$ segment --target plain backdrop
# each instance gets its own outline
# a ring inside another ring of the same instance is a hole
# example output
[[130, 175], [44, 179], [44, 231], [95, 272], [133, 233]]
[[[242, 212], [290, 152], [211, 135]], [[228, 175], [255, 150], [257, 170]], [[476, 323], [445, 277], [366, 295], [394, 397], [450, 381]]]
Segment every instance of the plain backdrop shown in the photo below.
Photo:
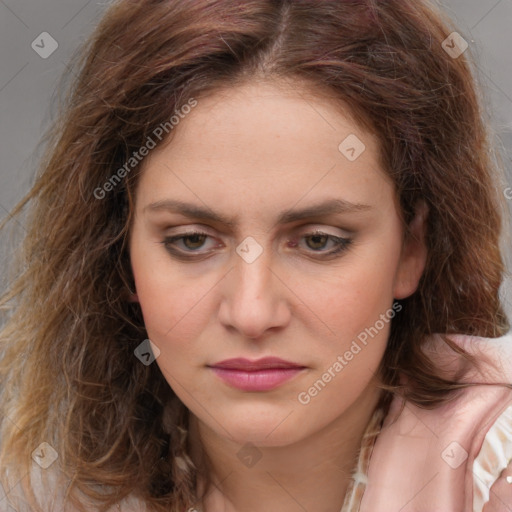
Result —
[[[91, 33], [108, 4], [108, 0], [0, 0], [0, 219], [8, 216], [8, 212], [29, 189], [33, 180], [41, 150], [39, 143], [52, 118], [51, 102], [54, 97], [60, 76], [65, 72], [70, 57], [84, 38]], [[440, 0], [440, 4], [456, 22], [460, 32], [476, 56], [479, 77], [484, 86], [485, 106], [492, 118], [498, 144], [504, 153], [508, 185], [512, 187], [512, 50], [512, 0]], [[510, 317], [512, 317], [512, 281], [509, 276], [502, 290], [503, 301]], [[0, 250], [2, 269], [13, 253], [8, 241], [2, 236]], [[512, 248], [507, 243], [506, 252], [510, 270]], [[49, 56], [43, 54], [53, 48], [57, 49]], [[512, 199], [507, 203], [512, 212]], [[1, 287], [5, 276], [2, 270]]]

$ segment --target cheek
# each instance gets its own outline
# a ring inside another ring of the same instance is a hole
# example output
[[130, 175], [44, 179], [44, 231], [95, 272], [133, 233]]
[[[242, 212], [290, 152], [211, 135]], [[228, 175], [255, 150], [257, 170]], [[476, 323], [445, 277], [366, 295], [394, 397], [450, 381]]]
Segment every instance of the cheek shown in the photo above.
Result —
[[[146, 242], [138, 243], [135, 235], [131, 250], [131, 263], [138, 297], [148, 335], [153, 342], [159, 346], [174, 338], [183, 340], [191, 337], [201, 331], [202, 325], [200, 318], [205, 316], [201, 314], [207, 302], [208, 293], [211, 288], [209, 283], [199, 277], [181, 273], [171, 266], [170, 261], [164, 250], [153, 248], [154, 242]], [[143, 244], [150, 249], [143, 250]]]
[[398, 256], [394, 253], [374, 250], [360, 253], [352, 259], [347, 259], [337, 272], [330, 272], [323, 280], [311, 280], [308, 294], [305, 287], [306, 283], [302, 286], [301, 294], [308, 297], [313, 311], [317, 312], [321, 320], [334, 331], [336, 336], [341, 337], [346, 341], [358, 335], [361, 331], [375, 323], [391, 306], [393, 302], [393, 285]]
[[321, 318], [330, 328], [330, 336], [322, 338], [317, 337], [315, 342], [321, 357], [315, 371], [299, 391], [295, 398], [300, 408], [308, 412], [304, 419], [306, 428], [313, 428], [317, 422], [324, 423], [331, 421], [338, 415], [352, 405], [373, 379], [379, 367], [387, 345], [392, 320], [398, 313], [393, 307], [392, 285], [393, 277], [388, 267], [393, 258], [386, 261], [382, 258], [370, 265], [368, 261], [346, 270], [343, 276], [332, 282], [328, 292], [317, 293], [313, 302], [321, 313]]
[[391, 250], [382, 246], [380, 251], [373, 246], [367, 250], [359, 252], [357, 259], [346, 260], [346, 264], [330, 280], [315, 288], [315, 292], [312, 298], [315, 311], [319, 311], [320, 317], [330, 327], [329, 336], [316, 338], [318, 353], [322, 355], [314, 375], [301, 390], [302, 394], [296, 398], [301, 407], [305, 405], [312, 416], [327, 421], [349, 406], [366, 387], [378, 369], [386, 348], [392, 320], [398, 313], [393, 308], [393, 284], [399, 253], [395, 246]]
[[180, 399], [186, 403], [188, 394], [201, 393], [201, 382], [191, 377], [194, 373], [190, 371], [193, 366], [202, 364], [202, 360], [197, 353], [197, 347], [194, 343], [205, 329], [204, 323], [210, 316], [204, 313], [208, 305], [208, 286], [198, 280], [193, 280], [180, 274], [175, 268], [170, 269], [169, 261], [160, 255], [150, 255], [150, 251], [138, 250], [135, 246], [131, 253], [131, 262], [138, 296], [148, 337], [160, 350], [156, 363], [170, 386]]

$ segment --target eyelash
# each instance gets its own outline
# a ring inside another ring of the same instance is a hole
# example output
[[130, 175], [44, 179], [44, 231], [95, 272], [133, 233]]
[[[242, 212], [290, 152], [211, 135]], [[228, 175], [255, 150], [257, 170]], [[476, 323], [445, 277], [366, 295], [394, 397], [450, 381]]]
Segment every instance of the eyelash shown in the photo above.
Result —
[[[198, 253], [195, 251], [185, 251], [172, 248], [176, 241], [194, 237], [195, 236], [205, 236], [211, 238], [209, 234], [199, 231], [191, 231], [175, 236], [167, 237], [161, 242], [168, 251], [174, 256], [179, 258], [191, 260], [192, 259], [207, 255], [209, 253]], [[322, 255], [321, 258], [326, 258], [335, 256], [347, 250], [351, 244], [353, 240], [349, 238], [339, 237], [318, 231], [304, 234], [299, 238], [309, 238], [317, 236], [326, 237], [334, 241], [337, 246], [335, 249], [327, 252], [321, 252], [312, 250], [313, 253], [318, 253]]]

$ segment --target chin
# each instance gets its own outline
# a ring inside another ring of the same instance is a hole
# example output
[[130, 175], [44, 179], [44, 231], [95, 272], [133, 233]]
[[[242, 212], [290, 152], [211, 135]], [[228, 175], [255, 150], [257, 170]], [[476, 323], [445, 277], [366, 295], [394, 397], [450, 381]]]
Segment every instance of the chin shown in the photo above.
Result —
[[[300, 422], [294, 413], [279, 407], [277, 411], [265, 411], [261, 410], [257, 411], [253, 410], [250, 414], [236, 413], [232, 412], [216, 425], [209, 424], [210, 428], [216, 431], [218, 435], [226, 437], [233, 442], [243, 446], [248, 443], [262, 447], [271, 447], [286, 446], [294, 443], [305, 437], [304, 422]], [[222, 425], [219, 429], [219, 424]]]
[[260, 430], [256, 430], [248, 425], [248, 429], [240, 428], [239, 430], [231, 432], [232, 436], [230, 439], [234, 442], [242, 446], [243, 446], [249, 443], [262, 448], [269, 447], [284, 447], [293, 444], [301, 439], [303, 435], [295, 429], [284, 429], [280, 432], [276, 431], [272, 432], [273, 427]]

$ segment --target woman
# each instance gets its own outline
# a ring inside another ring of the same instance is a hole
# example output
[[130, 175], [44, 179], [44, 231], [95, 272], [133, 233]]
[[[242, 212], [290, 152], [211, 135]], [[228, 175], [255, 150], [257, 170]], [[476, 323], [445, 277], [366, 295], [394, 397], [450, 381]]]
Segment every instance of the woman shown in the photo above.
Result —
[[511, 439], [512, 361], [510, 329], [498, 296], [504, 268], [499, 246], [502, 214], [477, 94], [460, 37], [434, 8], [421, 1], [142, 1], [113, 3], [83, 53], [80, 69], [36, 184], [14, 213], [33, 203], [20, 269], [2, 303], [9, 313], [1, 336], [2, 421], [0, 463], [5, 500], [18, 510], [327, 511], [407, 511], [504, 510], [512, 505]]

